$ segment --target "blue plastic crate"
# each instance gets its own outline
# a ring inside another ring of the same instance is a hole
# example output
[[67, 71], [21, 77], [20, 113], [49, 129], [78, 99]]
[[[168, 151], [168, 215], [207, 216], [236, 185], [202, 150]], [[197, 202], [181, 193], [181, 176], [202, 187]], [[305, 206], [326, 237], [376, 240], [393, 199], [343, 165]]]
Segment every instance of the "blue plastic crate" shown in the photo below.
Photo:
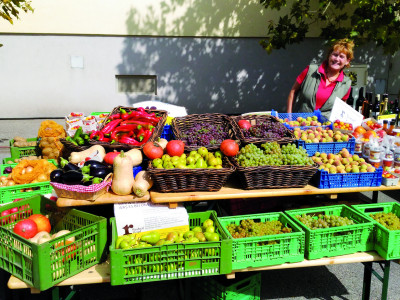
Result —
[[133, 176], [136, 177], [136, 176], [139, 172], [143, 170], [142, 166], [140, 164], [139, 166], [133, 167]]
[[171, 125], [164, 125], [163, 131], [160, 137], [161, 138], [163, 138], [169, 141], [174, 139], [174, 135], [172, 130]]
[[[279, 113], [273, 110], [272, 109], [271, 115], [274, 115], [281, 119], [283, 119], [287, 118], [290, 120], [295, 120], [299, 117], [305, 118], [310, 117], [317, 116], [319, 122], [322, 124], [325, 122], [329, 121], [327, 118], [322, 115], [320, 110], [315, 110], [314, 112], [304, 113]], [[312, 127], [317, 127], [315, 126], [291, 126], [285, 123], [283, 123], [288, 129], [292, 130], [297, 127], [301, 128], [302, 130], [311, 128]], [[333, 130], [333, 124], [332, 121], [330, 125], [323, 125], [321, 126], [328, 127], [332, 130]]]
[[341, 142], [311, 143], [307, 143], [303, 140], [296, 140], [297, 145], [298, 149], [301, 145], [307, 152], [309, 156], [313, 156], [316, 152], [325, 153], [339, 153], [344, 147], [348, 150], [350, 154], [354, 154], [355, 148], [355, 138], [352, 137], [349, 141], [345, 142]]
[[382, 174], [383, 170], [380, 166], [375, 172], [353, 173], [345, 173], [329, 174], [327, 171], [321, 170], [318, 171], [313, 179], [317, 187], [321, 189], [337, 188], [354, 187], [372, 187], [381, 186], [382, 180]]

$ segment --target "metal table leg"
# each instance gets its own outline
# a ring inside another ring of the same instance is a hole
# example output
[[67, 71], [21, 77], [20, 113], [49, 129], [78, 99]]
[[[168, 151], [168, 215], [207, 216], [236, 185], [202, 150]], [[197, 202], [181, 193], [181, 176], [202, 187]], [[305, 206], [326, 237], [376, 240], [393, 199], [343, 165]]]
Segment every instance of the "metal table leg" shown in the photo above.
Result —
[[[382, 282], [382, 286], [381, 297], [382, 300], [387, 300], [388, 294], [389, 277], [390, 269], [390, 261], [385, 261], [383, 262], [369, 262], [363, 263], [364, 265], [364, 275], [363, 290], [362, 299], [365, 300], [370, 300], [370, 296], [371, 280], [372, 275], [373, 273], [375, 277]], [[373, 269], [373, 263], [378, 263], [381, 268], [383, 272], [383, 277], [379, 274]]]

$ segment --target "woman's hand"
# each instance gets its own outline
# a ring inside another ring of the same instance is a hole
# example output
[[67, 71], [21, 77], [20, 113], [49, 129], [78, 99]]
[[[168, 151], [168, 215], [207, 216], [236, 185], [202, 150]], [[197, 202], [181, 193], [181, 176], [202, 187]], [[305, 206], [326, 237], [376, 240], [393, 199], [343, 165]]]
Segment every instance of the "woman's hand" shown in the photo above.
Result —
[[296, 92], [299, 90], [300, 86], [300, 85], [296, 80], [292, 87], [289, 94], [287, 101], [287, 113], [292, 113], [292, 108], [294, 99]]

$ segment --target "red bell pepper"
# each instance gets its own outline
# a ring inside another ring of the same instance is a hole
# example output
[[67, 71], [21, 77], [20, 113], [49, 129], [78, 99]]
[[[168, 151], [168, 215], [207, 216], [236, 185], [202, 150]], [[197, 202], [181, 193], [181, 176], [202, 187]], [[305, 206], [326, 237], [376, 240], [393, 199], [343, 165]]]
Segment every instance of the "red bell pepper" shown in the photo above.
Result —
[[112, 130], [119, 125], [122, 121], [122, 119], [116, 119], [112, 121], [105, 125], [101, 130], [101, 131], [103, 134], [107, 134], [111, 133]]
[[118, 142], [121, 143], [137, 146], [139, 146], [143, 143], [138, 142], [136, 139], [130, 137], [124, 136], [120, 138]]

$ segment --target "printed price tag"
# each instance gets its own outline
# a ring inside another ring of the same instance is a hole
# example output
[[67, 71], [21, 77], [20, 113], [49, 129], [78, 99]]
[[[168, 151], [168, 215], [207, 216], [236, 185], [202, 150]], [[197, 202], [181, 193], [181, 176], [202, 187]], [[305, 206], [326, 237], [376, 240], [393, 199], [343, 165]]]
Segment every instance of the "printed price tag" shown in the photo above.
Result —
[[343, 100], [337, 97], [336, 97], [331, 113], [329, 120], [333, 122], [337, 120], [343, 121], [343, 122], [347, 123], [351, 123], [354, 129], [355, 128], [361, 125], [364, 116], [350, 106], [346, 104]]
[[379, 115], [377, 118], [377, 122], [382, 125], [383, 125], [383, 121], [386, 120], [389, 122], [396, 119], [396, 114], [389, 114], [387, 115]]
[[150, 231], [157, 230], [163, 238], [172, 229], [176, 231], [180, 231], [184, 232], [189, 230], [189, 217], [187, 211], [182, 205], [174, 209], [170, 209], [167, 204], [156, 204], [149, 202], [145, 202], [143, 203], [130, 203], [114, 204], [114, 212], [116, 223], [118, 236], [134, 233], [139, 237], [144, 233]]

